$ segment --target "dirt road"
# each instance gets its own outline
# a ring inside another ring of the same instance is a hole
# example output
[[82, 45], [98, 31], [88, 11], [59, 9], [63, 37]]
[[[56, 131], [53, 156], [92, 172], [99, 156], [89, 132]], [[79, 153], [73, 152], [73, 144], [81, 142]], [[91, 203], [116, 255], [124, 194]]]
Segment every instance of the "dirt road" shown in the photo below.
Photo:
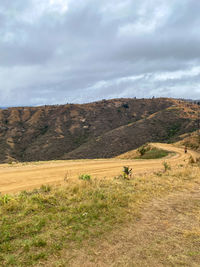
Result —
[[187, 154], [185, 154], [183, 148], [178, 148], [172, 145], [166, 144], [160, 144], [158, 143], [153, 145], [169, 151], [172, 151], [176, 153], [174, 156], [155, 160], [132, 160], [110, 159], [84, 160], [76, 160], [56, 161], [12, 164], [0, 164], [0, 193], [9, 193], [32, 189], [40, 187], [43, 184], [58, 184], [62, 183], [67, 179], [77, 179], [78, 175], [89, 173], [92, 177], [103, 178], [111, 178], [122, 173], [123, 166], [130, 166], [133, 170], [133, 174], [156, 171], [163, 169], [163, 162], [166, 161], [172, 166], [187, 163], [190, 156], [196, 157], [198, 154], [189, 150]]

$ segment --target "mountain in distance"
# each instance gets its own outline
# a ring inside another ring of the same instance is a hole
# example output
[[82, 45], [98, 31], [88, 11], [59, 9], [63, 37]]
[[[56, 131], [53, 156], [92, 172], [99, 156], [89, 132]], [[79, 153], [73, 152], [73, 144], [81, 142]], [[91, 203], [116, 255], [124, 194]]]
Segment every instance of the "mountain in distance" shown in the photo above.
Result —
[[167, 98], [139, 99], [124, 98], [120, 99], [104, 100], [86, 104], [73, 104], [49, 106], [31, 107], [18, 107], [3, 109], [0, 110], [0, 162], [19, 161], [31, 161], [61, 159], [96, 158], [107, 158], [116, 156], [120, 154], [136, 148], [147, 142], [167, 142], [178, 141], [180, 135], [197, 130], [198, 124], [198, 114], [200, 107], [196, 104], [179, 100]]

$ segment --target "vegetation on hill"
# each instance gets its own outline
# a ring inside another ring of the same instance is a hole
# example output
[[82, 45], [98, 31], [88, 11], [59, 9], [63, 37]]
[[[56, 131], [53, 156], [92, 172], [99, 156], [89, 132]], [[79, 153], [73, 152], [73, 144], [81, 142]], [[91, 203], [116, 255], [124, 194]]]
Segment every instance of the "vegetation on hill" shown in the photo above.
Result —
[[61, 159], [94, 158], [112, 157], [138, 147], [148, 142], [154, 142], [163, 141], [172, 142], [177, 140], [179, 135], [193, 131], [197, 128], [197, 118], [199, 106], [194, 104], [172, 99], [159, 98], [157, 99], [121, 99], [105, 100], [88, 104], [77, 105], [73, 104], [53, 106], [29, 107], [10, 108], [0, 110], [0, 162], [23, 161], [31, 161]]
[[190, 107], [185, 108], [184, 103], [183, 106], [177, 107], [172, 107], [164, 109], [138, 121], [129, 124], [124, 126], [119, 127], [104, 134], [94, 139], [90, 140], [71, 152], [67, 153], [63, 158], [67, 159], [84, 158], [100, 158], [102, 157], [107, 158], [114, 157], [118, 155], [126, 152], [136, 148], [146, 143], [151, 142], [173, 142], [179, 139], [179, 135], [190, 132], [194, 131], [197, 126], [198, 110], [198, 106], [194, 104], [194, 112]]
[[185, 146], [191, 149], [196, 151], [200, 151], [200, 135], [199, 131], [196, 131], [192, 133], [188, 133], [186, 134], [181, 136], [181, 139], [183, 139], [176, 144], [179, 145]]

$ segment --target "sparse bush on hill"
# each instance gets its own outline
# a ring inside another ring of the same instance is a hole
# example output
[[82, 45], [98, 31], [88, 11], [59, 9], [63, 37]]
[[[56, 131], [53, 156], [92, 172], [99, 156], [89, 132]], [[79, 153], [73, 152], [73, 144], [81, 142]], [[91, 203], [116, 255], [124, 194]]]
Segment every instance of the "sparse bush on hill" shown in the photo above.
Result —
[[199, 136], [198, 132], [195, 132], [191, 134], [183, 139], [180, 143], [185, 146], [192, 149], [193, 150], [199, 151], [200, 149], [200, 134]]
[[[197, 117], [197, 105], [191, 105], [185, 109], [185, 103], [170, 99], [114, 99], [101, 102], [79, 105], [70, 105], [17, 108], [9, 108], [6, 113], [0, 109], [1, 124], [0, 131], [0, 139], [1, 145], [0, 152], [0, 162], [8, 162], [8, 155], [14, 161], [31, 161], [61, 159], [96, 158], [109, 157], [113, 157], [140, 146], [147, 142], [167, 141], [168, 140], [172, 141], [180, 135], [193, 130], [196, 126]], [[121, 146], [118, 144], [124, 142], [124, 140], [129, 140]], [[168, 110], [169, 107], [174, 109]]]
[[140, 156], [142, 156], [148, 151], [151, 149], [149, 145], [144, 145], [138, 148], [138, 152], [140, 153]]

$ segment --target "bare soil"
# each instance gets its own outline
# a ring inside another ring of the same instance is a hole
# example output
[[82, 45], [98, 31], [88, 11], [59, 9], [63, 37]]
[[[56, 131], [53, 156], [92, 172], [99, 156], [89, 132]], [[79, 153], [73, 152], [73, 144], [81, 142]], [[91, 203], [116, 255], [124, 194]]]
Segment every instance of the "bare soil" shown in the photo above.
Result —
[[89, 174], [93, 177], [100, 178], [112, 178], [121, 174], [123, 166], [128, 166], [133, 169], [133, 175], [141, 173], [146, 173], [164, 170], [163, 163], [165, 161], [172, 166], [176, 166], [187, 163], [191, 155], [195, 158], [198, 154], [189, 150], [186, 155], [183, 148], [178, 148], [172, 145], [166, 144], [160, 144], [158, 143], [153, 145], [162, 149], [177, 152], [174, 156], [170, 158], [159, 159], [155, 160], [129, 160], [115, 159], [81, 160], [75, 160], [40, 162], [29, 163], [3, 164], [0, 165], [0, 193], [9, 193], [18, 192], [24, 190], [28, 190], [40, 187], [43, 184], [61, 184], [67, 182], [68, 179], [77, 179], [80, 174]]
[[119, 266], [128, 267], [149, 266], [147, 267], [176, 266], [200, 266], [199, 238], [200, 220], [200, 216], [199, 212], [200, 206], [200, 188], [195, 188], [197, 189], [190, 192], [174, 193], [165, 198], [155, 199], [146, 205], [141, 214], [141, 218], [136, 223], [130, 222], [105, 237], [88, 251], [84, 248], [77, 253], [74, 251], [74, 260], [70, 262], [70, 266], [97, 267], [115, 267]]

